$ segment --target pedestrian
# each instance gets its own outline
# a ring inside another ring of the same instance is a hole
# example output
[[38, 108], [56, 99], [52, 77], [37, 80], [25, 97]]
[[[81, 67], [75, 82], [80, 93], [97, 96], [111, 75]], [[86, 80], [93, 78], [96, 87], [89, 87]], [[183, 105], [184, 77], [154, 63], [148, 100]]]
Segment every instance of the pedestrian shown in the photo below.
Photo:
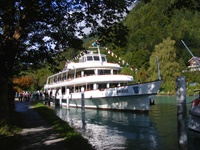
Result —
[[21, 93], [18, 93], [18, 98], [20, 102], [21, 100]]

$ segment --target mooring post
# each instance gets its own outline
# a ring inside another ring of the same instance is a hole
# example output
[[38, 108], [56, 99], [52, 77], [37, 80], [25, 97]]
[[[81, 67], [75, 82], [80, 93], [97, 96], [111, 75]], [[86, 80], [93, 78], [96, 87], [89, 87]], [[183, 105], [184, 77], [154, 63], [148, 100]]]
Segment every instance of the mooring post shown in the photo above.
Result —
[[59, 106], [62, 107], [62, 102], [61, 95], [59, 101]]
[[66, 98], [67, 109], [69, 109], [69, 89], [66, 89], [66, 90], [67, 100]]
[[178, 138], [178, 145], [180, 150], [187, 150], [187, 121], [186, 104], [186, 81], [184, 76], [178, 76], [176, 80], [177, 86], [176, 91], [177, 89], [176, 94], [177, 110], [177, 122]]
[[59, 89], [59, 106], [62, 107], [62, 91], [63, 90]]
[[82, 110], [83, 112], [85, 107], [84, 98], [84, 87], [81, 87], [81, 102]]
[[84, 97], [84, 87], [82, 87], [81, 90], [81, 99], [82, 113], [82, 129], [85, 129], [85, 124], [86, 126], [85, 119], [85, 104], [84, 100], [85, 102]]

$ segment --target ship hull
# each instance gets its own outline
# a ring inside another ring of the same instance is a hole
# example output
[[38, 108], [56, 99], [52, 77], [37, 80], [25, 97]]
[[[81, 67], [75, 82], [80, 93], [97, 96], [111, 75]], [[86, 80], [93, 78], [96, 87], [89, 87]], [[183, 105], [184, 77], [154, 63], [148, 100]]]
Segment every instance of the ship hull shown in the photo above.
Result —
[[199, 106], [194, 106], [190, 109], [189, 113], [190, 115], [189, 114], [188, 128], [191, 130], [198, 132], [200, 132], [200, 111]]
[[135, 111], [142, 112], [148, 112], [150, 109], [150, 102], [155, 99], [156, 94], [162, 83], [161, 79], [156, 81], [140, 84], [136, 84], [128, 86], [111, 88], [106, 89], [102, 91], [98, 90], [87, 91], [76, 93], [72, 93], [64, 95], [57, 96], [56, 99], [57, 104], [58, 104], [63, 107], [72, 107], [96, 109], [117, 110]]

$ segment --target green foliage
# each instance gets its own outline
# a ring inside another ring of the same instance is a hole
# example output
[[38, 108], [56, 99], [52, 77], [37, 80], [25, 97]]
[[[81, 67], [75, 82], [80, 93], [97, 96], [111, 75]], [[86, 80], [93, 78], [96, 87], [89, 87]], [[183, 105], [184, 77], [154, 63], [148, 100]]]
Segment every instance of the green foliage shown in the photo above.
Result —
[[125, 67], [124, 67], [120, 73], [121, 74], [130, 75], [134, 76], [135, 72], [134, 74], [134, 71], [131, 71], [129, 67], [129, 66]]
[[140, 83], [149, 81], [149, 75], [145, 68], [143, 67], [141, 67], [135, 74], [135, 78], [134, 76], [135, 79], [136, 84], [138, 81]]
[[113, 43], [113, 45], [111, 46], [116, 47], [114, 46], [122, 47], [126, 45], [127, 41], [126, 37], [128, 34], [128, 30], [126, 26], [125, 27], [123, 23], [119, 23], [115, 24], [112, 24], [114, 25], [110, 28], [103, 27], [99, 29], [98, 35], [101, 40], [105, 42], [102, 43]]
[[186, 91], [188, 95], [199, 95], [197, 94], [199, 93], [194, 91], [198, 89], [199, 91], [200, 87], [200, 84], [195, 82], [194, 81], [191, 85], [191, 83], [187, 83], [187, 91]]
[[10, 117], [11, 117], [11, 122], [8, 124], [7, 124], [4, 122], [0, 122], [0, 140], [3, 136], [4, 137], [12, 136], [17, 134], [21, 131], [21, 127], [20, 129], [22, 119], [20, 113], [14, 111], [14, 113], [13, 111]]
[[135, 51], [139, 49], [147, 49], [152, 52], [153, 48], [155, 44], [160, 42], [162, 38], [165, 38], [165, 32], [164, 28], [168, 23], [168, 19], [163, 13], [163, 12], [166, 8], [166, 6], [163, 1], [158, 5], [153, 3], [158, 1], [154, 1], [146, 4], [141, 7], [140, 5], [140, 9], [133, 9], [129, 15], [127, 16], [125, 24], [131, 32], [129, 33], [128, 40], [128, 50], [133, 51]]
[[196, 72], [187, 72], [182, 75], [186, 76], [187, 82], [190, 83], [200, 83], [200, 72], [198, 71], [194, 71]]
[[[127, 50], [133, 52], [143, 49], [145, 49], [151, 52], [153, 51], [155, 45], [159, 44], [164, 39], [168, 37], [172, 37], [176, 42], [176, 51], [178, 58], [183, 58], [185, 65], [187, 65], [187, 62], [190, 58], [182, 43], [180, 41], [181, 39], [185, 41], [193, 50], [194, 54], [198, 55], [198, 48], [200, 47], [199, 42], [200, 34], [198, 34], [199, 30], [198, 24], [200, 15], [198, 11], [192, 11], [189, 9], [178, 9], [174, 8], [169, 10], [175, 2], [170, 0], [162, 1], [155, 0], [145, 4], [141, 2], [136, 5], [127, 17], [124, 24], [127, 26], [130, 32], [128, 37]], [[168, 14], [168, 12], [173, 14], [170, 17]]]
[[145, 67], [143, 68], [147, 69], [149, 66], [149, 58], [151, 54], [148, 50], [138, 50], [138, 51], [134, 53], [132, 60], [130, 63], [131, 64], [137, 68]]
[[16, 149], [18, 145], [20, 139], [19, 137], [19, 133], [20, 133], [22, 129], [21, 130], [22, 124], [21, 125], [22, 121], [22, 118], [21, 113], [17, 112], [14, 111], [10, 116], [11, 118], [10, 117], [10, 122], [11, 123], [7, 124], [4, 122], [0, 122], [0, 137], [1, 145], [1, 149]]
[[[145, 54], [147, 58], [148, 56], [145, 51], [142, 58], [141, 53], [142, 55], [142, 50], [148, 51], [151, 56], [150, 59], [149, 64], [144, 65], [150, 76], [149, 80], [158, 79], [156, 61], [156, 56], [157, 54], [160, 64], [161, 74], [164, 81], [162, 88], [167, 91], [175, 90], [175, 84], [176, 76], [181, 75], [181, 71], [189, 65], [188, 61], [191, 57], [187, 50], [181, 42], [181, 40], [184, 40], [195, 56], [199, 56], [199, 50], [200, 44], [198, 41], [200, 40], [198, 23], [200, 19], [200, 13], [196, 6], [199, 6], [199, 2], [195, 0], [191, 2], [185, 0], [183, 4], [181, 0], [167, 0], [165, 1], [154, 0], [146, 2], [142, 1], [137, 4], [126, 18], [124, 23], [128, 28], [130, 32], [127, 38], [128, 40], [126, 47], [127, 52], [125, 57], [133, 66], [137, 65], [142, 68], [142, 62], [146, 62]], [[192, 76], [187, 76], [188, 80], [191, 81]], [[198, 79], [194, 78], [198, 83]], [[187, 2], [191, 5], [186, 5]], [[167, 38], [171, 37], [173, 40]], [[154, 47], [156, 52], [156, 55], [154, 51]]]
[[171, 6], [172, 8], [170, 9], [183, 9], [196, 10], [200, 10], [200, 4], [199, 0], [173, 0], [174, 2]]
[[46, 83], [47, 77], [51, 75], [51, 73], [47, 67], [46, 68], [37, 70], [35, 73], [36, 74], [31, 74], [34, 80], [33, 86], [35, 86], [31, 89], [39, 90], [43, 88], [45, 83]]
[[158, 75], [157, 74], [157, 68], [156, 57], [158, 57], [162, 78], [164, 81], [163, 85], [161, 86], [165, 88], [165, 90], [170, 90], [170, 91], [175, 89], [175, 79], [179, 74], [180, 76], [180, 67], [177, 61], [176, 50], [174, 44], [175, 46], [175, 41], [170, 38], [166, 38], [168, 39], [164, 39], [163, 42], [155, 46], [155, 50], [152, 54], [150, 58], [150, 66], [149, 70], [148, 70], [151, 75], [151, 79], [153, 80], [157, 79]]

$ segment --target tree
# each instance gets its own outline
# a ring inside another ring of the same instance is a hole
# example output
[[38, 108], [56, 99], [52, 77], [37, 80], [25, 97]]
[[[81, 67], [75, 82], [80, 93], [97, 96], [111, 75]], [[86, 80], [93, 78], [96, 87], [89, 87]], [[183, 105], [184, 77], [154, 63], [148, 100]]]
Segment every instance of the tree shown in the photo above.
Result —
[[183, 8], [193, 10], [200, 10], [200, 4], [199, 0], [175, 0], [173, 4], [170, 6], [177, 9], [182, 9]]
[[[82, 42], [79, 38], [75, 36], [76, 34], [83, 35], [83, 28], [86, 27], [92, 27], [93, 31], [98, 32], [99, 29], [107, 29], [112, 26], [117, 24], [124, 17], [124, 13], [128, 13], [128, 7], [133, 4], [134, 0], [119, 0], [115, 1], [105, 0], [100, 1], [88, 0], [78, 0], [76, 1], [72, 0], [65, 1], [67, 0], [1, 0], [0, 3], [0, 72], [0, 121], [9, 121], [8, 101], [9, 95], [8, 91], [9, 87], [12, 87], [12, 79], [14, 75], [18, 75], [21, 70], [34, 69], [44, 65], [45, 61], [50, 63], [51, 67], [56, 65], [54, 58], [65, 48], [73, 47], [77, 49], [81, 47]], [[79, 25], [84, 21], [84, 26]]]
[[28, 76], [24, 76], [22, 77], [15, 78], [14, 77], [13, 82], [16, 86], [13, 88], [17, 89], [18, 92], [25, 90], [28, 90], [32, 84], [32, 78]]
[[158, 57], [159, 63], [160, 65], [161, 75], [164, 82], [162, 86], [166, 90], [171, 90], [175, 89], [175, 85], [176, 85], [175, 81], [177, 76], [180, 75], [181, 71], [178, 62], [176, 54], [175, 46], [175, 41], [170, 38], [170, 37], [166, 39], [163, 39], [162, 43], [159, 44], [155, 46], [155, 50], [152, 54], [149, 61], [150, 65], [148, 72], [149, 72], [150, 76], [151, 74], [150, 79], [153, 80], [158, 79], [157, 68], [156, 57]]
[[129, 64], [131, 64], [136, 67], [139, 68], [143, 67], [147, 69], [149, 66], [149, 58], [151, 54], [148, 50], [139, 50], [133, 54], [132, 62]]

